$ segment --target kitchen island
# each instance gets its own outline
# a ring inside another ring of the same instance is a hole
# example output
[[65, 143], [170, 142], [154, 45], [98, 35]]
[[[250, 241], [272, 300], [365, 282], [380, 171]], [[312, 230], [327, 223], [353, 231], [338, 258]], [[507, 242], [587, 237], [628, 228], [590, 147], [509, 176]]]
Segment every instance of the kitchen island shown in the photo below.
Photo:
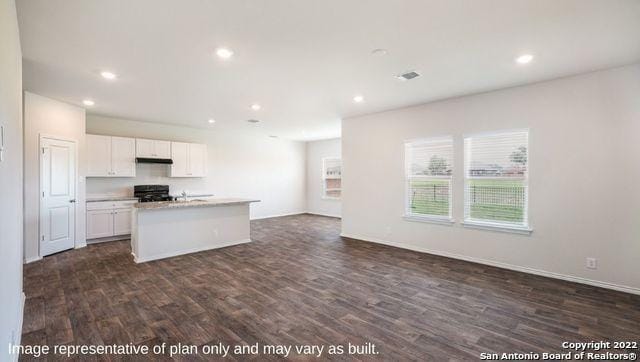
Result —
[[250, 204], [260, 200], [233, 198], [220, 198], [203, 200], [150, 202], [133, 204], [131, 246], [135, 262], [139, 263], [207, 250], [250, 242], [250, 227], [249, 214]]

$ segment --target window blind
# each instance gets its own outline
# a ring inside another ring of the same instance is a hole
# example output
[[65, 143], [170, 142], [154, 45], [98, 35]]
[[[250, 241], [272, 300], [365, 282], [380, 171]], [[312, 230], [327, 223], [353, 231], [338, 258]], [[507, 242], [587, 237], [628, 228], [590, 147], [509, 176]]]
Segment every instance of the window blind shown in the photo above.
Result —
[[405, 143], [406, 176], [406, 216], [417, 216], [440, 219], [451, 219], [451, 187], [453, 156], [453, 140], [451, 136], [410, 141]]
[[479, 222], [509, 227], [528, 227], [528, 130], [519, 130], [515, 131], [505, 131], [466, 137], [464, 141], [465, 161], [465, 221]]

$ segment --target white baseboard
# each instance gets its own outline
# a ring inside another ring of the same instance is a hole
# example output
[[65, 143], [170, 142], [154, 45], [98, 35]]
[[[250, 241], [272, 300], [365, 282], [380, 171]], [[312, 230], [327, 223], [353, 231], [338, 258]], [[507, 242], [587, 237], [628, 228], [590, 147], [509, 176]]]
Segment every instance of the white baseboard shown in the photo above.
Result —
[[337, 218], [341, 218], [341, 215], [333, 214], [323, 213], [308, 211], [306, 212], [307, 214], [316, 215], [330, 217]]
[[[21, 294], [21, 300], [20, 307], [18, 313], [17, 320], [18, 322], [16, 326], [17, 327], [15, 331], [16, 335], [15, 336], [14, 345], [21, 345], [21, 338], [23, 327], [23, 323], [24, 309], [26, 298], [26, 296], [23, 291]], [[18, 361], [20, 356], [17, 354], [10, 354], [11, 361]]]
[[87, 240], [87, 244], [96, 244], [100, 243], [113, 241], [126, 240], [131, 239], [131, 234], [128, 234], [124, 235], [114, 236], [101, 238], [91, 239]]
[[176, 256], [194, 253], [209, 250], [242, 244], [251, 242], [251, 239], [243, 239], [234, 241], [223, 242], [213, 246], [208, 245], [208, 246], [201, 247], [171, 252], [158, 254], [141, 258], [137, 257], [132, 251], [132, 254], [136, 263], [142, 263], [155, 260], [163, 259]]
[[[43, 259], [43, 257], [39, 255], [37, 256], [29, 257], [24, 259], [24, 264], [27, 264], [35, 262]], [[87, 246], [87, 241], [85, 240], [80, 240], [82, 241], [75, 242], [74, 245], [74, 249], [78, 249], [83, 248]]]
[[42, 256], [33, 256], [35, 257], [25, 258], [24, 263], [25, 264], [27, 264], [38, 261], [43, 259]]
[[589, 279], [542, 270], [514, 265], [506, 263], [478, 258], [452, 253], [432, 250], [424, 248], [406, 245], [395, 242], [359, 235], [344, 233], [340, 236], [370, 242], [372, 242], [415, 251], [430, 254], [462, 260], [506, 269], [557, 279], [609, 289], [633, 294], [640, 295], [640, 288], [631, 287], [607, 282]]
[[271, 218], [281, 217], [297, 215], [303, 214], [307, 213], [304, 211], [300, 211], [298, 212], [287, 213], [281, 214], [277, 214], [264, 216], [254, 217], [249, 220], [259, 220]]
[[262, 216], [251, 218], [251, 220], [259, 220], [273, 218], [298, 215], [306, 214], [323, 216], [337, 218], [341, 218], [341, 215], [331, 214], [327, 214], [315, 212], [307, 211], [301, 211], [297, 212], [289, 213], [270, 215], [266, 216]]

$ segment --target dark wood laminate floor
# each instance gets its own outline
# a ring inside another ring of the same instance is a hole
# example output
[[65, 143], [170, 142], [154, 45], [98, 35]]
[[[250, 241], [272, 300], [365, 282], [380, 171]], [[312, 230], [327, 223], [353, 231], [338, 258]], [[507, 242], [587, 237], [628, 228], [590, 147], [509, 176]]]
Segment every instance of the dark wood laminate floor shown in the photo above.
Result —
[[200, 345], [213, 343], [318, 344], [375, 343], [381, 353], [376, 358], [387, 360], [475, 360], [484, 352], [542, 352], [561, 351], [561, 341], [622, 340], [640, 340], [640, 297], [627, 294], [344, 238], [339, 237], [339, 220], [325, 217], [300, 215], [251, 222], [253, 243], [136, 265], [132, 260], [128, 242], [110, 242], [58, 254], [25, 266], [24, 287], [26, 298], [22, 344], [154, 344], [179, 342]]

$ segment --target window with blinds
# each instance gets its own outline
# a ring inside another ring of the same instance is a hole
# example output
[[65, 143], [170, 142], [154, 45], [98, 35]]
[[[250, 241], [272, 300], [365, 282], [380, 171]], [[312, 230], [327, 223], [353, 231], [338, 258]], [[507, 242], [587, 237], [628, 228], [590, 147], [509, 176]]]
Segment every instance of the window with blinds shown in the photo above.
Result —
[[406, 215], [443, 220], [451, 220], [452, 216], [451, 188], [453, 157], [453, 141], [452, 137], [433, 138], [409, 141], [405, 143], [406, 181]]
[[342, 191], [341, 183], [342, 163], [341, 159], [337, 158], [324, 158], [323, 161], [323, 198], [332, 199], [339, 199], [341, 196], [341, 189]]
[[465, 167], [465, 222], [470, 224], [477, 223], [510, 228], [528, 228], [528, 130], [516, 130], [469, 136], [464, 139]]

